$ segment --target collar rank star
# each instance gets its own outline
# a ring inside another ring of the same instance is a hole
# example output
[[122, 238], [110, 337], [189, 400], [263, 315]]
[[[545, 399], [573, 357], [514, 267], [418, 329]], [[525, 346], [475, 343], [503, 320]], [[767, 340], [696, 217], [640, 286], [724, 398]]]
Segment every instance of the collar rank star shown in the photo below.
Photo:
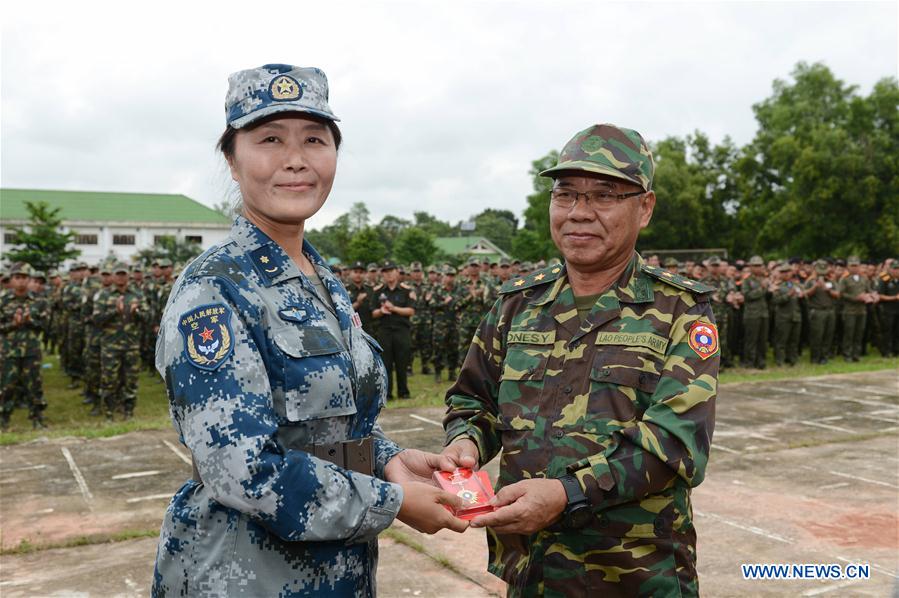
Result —
[[222, 304], [213, 304], [198, 307], [182, 314], [179, 320], [179, 329], [182, 334], [185, 343], [183, 353], [186, 360], [197, 368], [209, 371], [214, 370], [224, 363], [233, 351], [233, 334], [230, 327], [231, 309]]
[[716, 354], [719, 348], [717, 328], [714, 324], [700, 321], [696, 321], [689, 330], [688, 337], [688, 343], [690, 347], [700, 358], [704, 360]]
[[277, 277], [282, 271], [280, 260], [271, 254], [268, 246], [264, 246], [257, 249], [251, 253], [252, 258], [258, 270], [267, 278], [271, 280]]

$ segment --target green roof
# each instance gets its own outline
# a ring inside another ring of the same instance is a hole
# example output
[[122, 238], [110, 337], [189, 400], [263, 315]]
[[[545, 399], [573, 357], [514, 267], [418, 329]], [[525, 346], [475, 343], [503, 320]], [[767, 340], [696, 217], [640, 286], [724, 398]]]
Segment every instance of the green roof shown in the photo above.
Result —
[[10, 189], [0, 189], [0, 221], [27, 221], [29, 216], [24, 202], [46, 202], [52, 208], [60, 208], [60, 216], [63, 221], [105, 221], [131, 223], [173, 223], [186, 224], [229, 225], [231, 220], [214, 210], [184, 195], [42, 190]]
[[[492, 248], [497, 246], [487, 238], [482, 236], [466, 236], [462, 237], [438, 237], [433, 240], [437, 248], [448, 255], [457, 255], [469, 253], [472, 246], [481, 241], [486, 241]], [[479, 255], [502, 257], [509, 257], [498, 248], [493, 252]]]

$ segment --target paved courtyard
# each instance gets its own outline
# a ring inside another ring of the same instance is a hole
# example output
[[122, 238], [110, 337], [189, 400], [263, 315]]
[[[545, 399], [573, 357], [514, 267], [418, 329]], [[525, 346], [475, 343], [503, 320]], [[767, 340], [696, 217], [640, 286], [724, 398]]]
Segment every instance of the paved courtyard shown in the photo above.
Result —
[[[701, 592], [709, 596], [851, 595], [856, 596], [890, 596], [899, 588], [899, 375], [895, 370], [882, 372], [730, 385], [720, 389], [712, 456], [706, 481], [694, 492]], [[158, 528], [167, 501], [190, 473], [189, 456], [172, 431], [133, 433], [112, 438], [91, 440], [68, 438], [0, 448], [0, 528], [4, 550], [21, 544], [58, 544], [83, 536]], [[147, 596], [155, 550], [155, 538], [142, 538], [123, 542], [55, 549], [2, 557], [0, 592], [4, 596]], [[398, 523], [382, 542], [378, 592], [383, 596], [483, 596], [503, 594], [503, 584], [485, 572], [486, 550], [483, 531], [426, 536]], [[741, 563], [775, 563], [868, 564], [871, 579], [750, 581], [742, 579]], [[390, 410], [381, 417], [382, 427], [401, 445], [428, 450], [440, 450], [442, 409]], [[496, 461], [486, 467], [495, 478]]]

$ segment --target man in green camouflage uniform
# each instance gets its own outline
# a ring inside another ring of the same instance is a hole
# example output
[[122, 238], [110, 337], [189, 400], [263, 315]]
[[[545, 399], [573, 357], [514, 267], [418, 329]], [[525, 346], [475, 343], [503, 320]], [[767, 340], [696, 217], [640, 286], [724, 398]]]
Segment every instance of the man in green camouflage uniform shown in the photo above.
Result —
[[10, 290], [4, 291], [0, 305], [0, 378], [0, 426], [5, 431], [8, 427], [10, 417], [16, 405], [17, 398], [23, 398], [27, 403], [33, 428], [46, 428], [42, 413], [47, 405], [42, 391], [41, 370], [42, 357], [40, 335], [47, 317], [46, 303], [29, 292], [28, 285], [31, 269], [28, 264], [18, 263], [11, 268]]
[[862, 347], [862, 336], [865, 328], [866, 312], [866, 306], [874, 301], [871, 295], [871, 281], [860, 273], [861, 266], [859, 258], [855, 256], [850, 256], [847, 261], [849, 274], [841, 280], [838, 288], [843, 306], [842, 320], [843, 324], [842, 352], [846, 361], [859, 361]]
[[440, 284], [428, 289], [425, 298], [432, 320], [434, 378], [439, 381], [444, 367], [448, 372], [448, 380], [454, 380], [459, 361], [458, 350], [459, 344], [458, 325], [456, 304], [459, 298], [459, 292], [455, 284], [456, 270], [451, 266], [447, 266], [444, 270]]
[[778, 267], [778, 282], [772, 296], [772, 302], [774, 306], [774, 328], [775, 332], [774, 345], [775, 362], [777, 366], [787, 365], [794, 366], [798, 361], [799, 343], [801, 320], [801, 314], [799, 301], [803, 296], [803, 292], [799, 284], [795, 279], [795, 274], [793, 269], [789, 264], [785, 263]]
[[431, 359], [430, 346], [427, 340], [430, 336], [431, 320], [424, 297], [428, 286], [424, 279], [424, 270], [421, 262], [415, 261], [410, 264], [410, 279], [408, 283], [416, 293], [415, 314], [411, 318], [412, 330], [412, 358], [409, 365], [411, 369], [416, 352], [419, 356], [422, 374], [431, 374], [430, 363]]
[[877, 289], [879, 296], [882, 321], [881, 352], [885, 357], [899, 356], [899, 258], [888, 261], [888, 271], [881, 273]]
[[111, 285], [112, 281], [111, 264], [103, 262], [99, 269], [99, 277], [89, 276], [84, 281], [81, 316], [86, 330], [84, 384], [84, 404], [91, 405], [90, 415], [100, 415], [102, 410], [102, 402], [100, 398], [101, 367], [103, 335], [93, 319], [93, 308], [94, 302], [102, 289]]
[[447, 392], [446, 447], [442, 466], [484, 464], [502, 451], [495, 512], [474, 518], [472, 527], [487, 527], [491, 572], [507, 581], [509, 596], [697, 596], [698, 588], [690, 492], [704, 477], [712, 437], [719, 354], [710, 296], [713, 288], [646, 265], [634, 249], [639, 230], [648, 225], [656, 200], [651, 188], [654, 163], [647, 145], [636, 131], [598, 124], [578, 134], [564, 148], [557, 166], [541, 174], [556, 178], [549, 210], [552, 237], [566, 261], [505, 284], [500, 298], [479, 327], [455, 385]]
[[487, 310], [485, 303], [487, 295], [487, 284], [483, 276], [478, 258], [473, 257], [468, 260], [468, 265], [465, 270], [465, 276], [457, 282], [459, 293], [455, 306], [457, 311], [458, 329], [458, 356], [465, 356], [480, 321]]
[[835, 302], [839, 295], [832, 281], [828, 279], [829, 267], [826, 261], [820, 260], [814, 264], [814, 274], [803, 284], [803, 288], [809, 311], [809, 335], [810, 359], [813, 364], [827, 364], [829, 347], [832, 345], [836, 315], [835, 310]]
[[65, 354], [65, 373], [72, 379], [69, 388], [75, 388], [84, 376], [84, 362], [85, 328], [81, 313], [84, 293], [83, 282], [87, 274], [87, 265], [79, 261], [70, 268], [68, 282], [62, 292], [62, 303], [64, 308], [66, 337], [63, 350]]
[[748, 263], [752, 274], [742, 282], [742, 293], [744, 298], [743, 311], [744, 344], [743, 351], [744, 366], [765, 369], [766, 365], [766, 355], [768, 343], [769, 314], [767, 300], [769, 284], [764, 272], [764, 260], [759, 256], [753, 256]]
[[137, 382], [141, 364], [140, 349], [141, 326], [142, 320], [150, 310], [141, 291], [135, 286], [129, 284], [129, 268], [124, 264], [120, 263], [113, 266], [112, 284], [106, 286], [97, 293], [92, 303], [92, 321], [102, 339], [101, 349], [99, 396], [107, 418], [112, 421], [115, 413], [122, 411], [126, 420], [132, 418], [137, 398]]
[[729, 332], [729, 320], [730, 302], [737, 289], [733, 281], [725, 275], [721, 259], [714, 255], [708, 261], [709, 274], [700, 282], [717, 290], [712, 294], [711, 302], [712, 308], [718, 330], [721, 349], [721, 367], [729, 366], [731, 358], [727, 339]]

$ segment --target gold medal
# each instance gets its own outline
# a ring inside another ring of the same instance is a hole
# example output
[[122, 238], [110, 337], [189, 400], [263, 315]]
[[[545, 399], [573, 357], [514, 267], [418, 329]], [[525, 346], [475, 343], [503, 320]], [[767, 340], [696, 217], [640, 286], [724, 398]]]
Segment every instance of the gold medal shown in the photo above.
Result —
[[466, 489], [462, 489], [457, 494], [461, 499], [469, 504], [476, 504], [478, 501], [478, 492]]

